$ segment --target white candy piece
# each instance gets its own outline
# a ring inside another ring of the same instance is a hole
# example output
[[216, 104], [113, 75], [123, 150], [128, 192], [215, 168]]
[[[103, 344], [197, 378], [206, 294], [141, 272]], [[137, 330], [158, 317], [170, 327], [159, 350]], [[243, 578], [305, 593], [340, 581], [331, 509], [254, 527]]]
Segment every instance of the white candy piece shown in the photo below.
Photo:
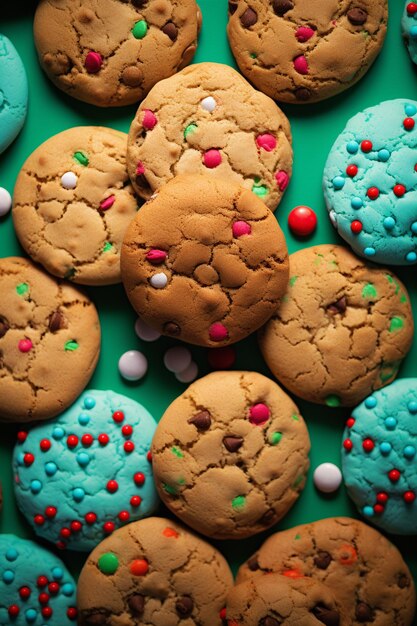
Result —
[[338, 489], [342, 481], [342, 474], [340, 469], [333, 463], [321, 463], [315, 470], [313, 476], [314, 484], [318, 490], [324, 493], [333, 493]]
[[150, 283], [154, 288], [159, 289], [165, 288], [168, 282], [168, 279], [166, 275], [162, 272], [155, 274], [150, 278]]
[[129, 381], [138, 381], [144, 377], [148, 369], [148, 362], [144, 354], [135, 350], [125, 352], [120, 358], [118, 365], [119, 371], [122, 377]]
[[331, 210], [329, 214], [329, 215], [331, 222], [335, 228], [337, 225], [337, 221], [336, 212], [333, 210]]
[[12, 199], [10, 194], [5, 188], [1, 187], [0, 188], [0, 217], [2, 217], [6, 215], [10, 210], [12, 206]]
[[69, 190], [73, 189], [77, 186], [78, 178], [74, 172], [68, 171], [63, 174], [61, 178], [61, 184], [64, 188]]
[[201, 107], [205, 110], [209, 112], [213, 112], [215, 109], [217, 105], [216, 101], [212, 96], [208, 96], [201, 101]]
[[185, 371], [190, 365], [192, 361], [192, 355], [190, 351], [186, 348], [181, 346], [177, 346], [171, 348], [166, 351], [163, 359], [165, 367], [170, 371], [174, 373], [180, 373]]
[[147, 325], [144, 321], [138, 318], [135, 324], [135, 332], [138, 337], [142, 340], [148, 342], [152, 342], [157, 340], [161, 337], [161, 333]]
[[181, 372], [174, 374], [177, 380], [182, 383], [190, 383], [196, 379], [198, 375], [198, 367], [196, 363], [192, 361], [188, 367], [188, 368]]

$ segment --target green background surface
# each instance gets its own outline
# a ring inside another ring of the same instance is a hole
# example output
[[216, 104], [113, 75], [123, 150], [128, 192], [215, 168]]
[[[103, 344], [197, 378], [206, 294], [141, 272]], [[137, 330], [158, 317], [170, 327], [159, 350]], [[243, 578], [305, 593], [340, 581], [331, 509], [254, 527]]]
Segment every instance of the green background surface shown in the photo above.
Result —
[[[329, 149], [348, 119], [357, 112], [382, 100], [400, 97], [417, 100], [416, 74], [401, 39], [400, 19], [404, 4], [402, 0], [389, 0], [390, 14], [388, 35], [380, 57], [361, 82], [348, 91], [324, 103], [303, 107], [283, 106], [291, 121], [294, 144], [294, 172], [292, 180], [276, 215], [286, 235], [290, 252], [314, 244], [335, 242], [342, 243], [334, 232], [327, 215], [321, 189], [322, 172]], [[20, 167], [32, 151], [42, 142], [56, 133], [76, 125], [105, 125], [127, 132], [136, 108], [100, 109], [76, 101], [58, 91], [46, 78], [38, 65], [32, 34], [33, 2], [0, 3], [0, 31], [11, 39], [23, 59], [29, 79], [30, 101], [28, 116], [24, 129], [16, 141], [0, 158], [0, 185], [12, 191]], [[162, 357], [165, 350], [176, 343], [166, 338], [150, 344], [139, 341], [134, 332], [135, 315], [129, 305], [121, 286], [106, 288], [90, 288], [89, 293], [99, 310], [103, 334], [101, 358], [89, 388], [111, 389], [125, 394], [141, 402], [159, 419], [166, 407], [185, 388], [163, 366]], [[319, 463], [327, 461], [340, 465], [340, 449], [343, 424], [350, 411], [311, 405], [302, 401], [297, 402], [308, 424], [312, 441], [311, 468], [306, 489], [295, 506], [275, 530], [335, 515], [357, 515], [343, 488], [334, 496], [324, 497], [315, 490], [312, 479], [313, 470]], [[204, 21], [195, 62], [212, 61], [235, 65], [226, 39], [227, 0], [199, 0]], [[0, 476], [4, 489], [4, 509], [0, 519], [0, 531], [31, 537], [31, 530], [17, 510], [12, 491], [11, 455], [17, 428], [2, 425], [0, 429]], [[288, 232], [287, 217], [291, 209], [302, 203], [316, 209], [319, 226], [314, 236], [307, 241], [297, 240]], [[130, 349], [142, 349], [150, 362], [147, 377], [138, 383], [127, 383], [118, 375], [117, 362], [121, 354]], [[254, 369], [268, 375], [268, 371], [260, 356], [255, 337], [251, 337], [237, 345], [237, 369]], [[255, 550], [266, 537], [266, 533], [241, 542], [223, 542], [217, 544], [235, 568]], [[0, 256], [23, 254], [14, 234], [11, 215], [0, 221]], [[394, 538], [417, 579], [417, 541], [411, 538]], [[415, 312], [417, 312], [416, 266], [396, 271], [405, 282], [411, 294]], [[400, 370], [400, 377], [417, 375], [417, 340]], [[59, 553], [76, 575], [85, 559], [85, 554]], [[207, 351], [192, 346], [193, 357], [199, 363], [201, 375], [208, 374]]]

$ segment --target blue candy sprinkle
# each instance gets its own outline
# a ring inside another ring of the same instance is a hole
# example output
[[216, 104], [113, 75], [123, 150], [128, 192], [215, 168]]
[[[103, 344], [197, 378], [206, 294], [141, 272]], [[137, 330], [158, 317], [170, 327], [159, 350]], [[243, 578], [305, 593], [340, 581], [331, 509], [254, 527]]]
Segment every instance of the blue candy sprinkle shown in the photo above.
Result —
[[83, 500], [85, 495], [85, 491], [81, 488], [75, 488], [73, 491], [73, 499], [77, 502], [79, 502]]
[[[413, 25], [410, 29], [410, 36], [413, 38], [417, 38], [417, 25]], [[414, 112], [413, 114], [409, 113], [408, 115], [414, 115]], [[407, 108], [406, 106], [406, 110], [407, 112]], [[409, 104], [408, 106], [410, 106]]]
[[96, 400], [92, 397], [91, 396], [87, 396], [84, 400], [84, 407], [88, 410], [90, 410], [94, 408], [96, 404]]
[[389, 430], [393, 430], [396, 428], [397, 424], [397, 419], [393, 417], [387, 417], [384, 422], [387, 429]]
[[382, 442], [379, 447], [381, 452], [383, 455], [387, 455], [391, 452], [392, 448], [392, 445], [388, 442]]
[[6, 559], [11, 562], [16, 560], [18, 556], [18, 553], [16, 549], [14, 548], [9, 548], [6, 552]]
[[335, 189], [339, 190], [343, 188], [345, 183], [345, 179], [341, 176], [337, 176], [333, 179], [332, 183]]
[[348, 152], [351, 154], [355, 154], [357, 153], [359, 148], [359, 144], [356, 141], [352, 140], [353, 141], [349, 141], [346, 147]]
[[363, 204], [363, 202], [361, 198], [356, 196], [351, 198], [351, 205], [353, 209], [358, 209], [362, 208]]
[[19, 466], [23, 466], [24, 464], [24, 454], [23, 452], [19, 452], [17, 456], [17, 463]]
[[71, 596], [74, 592], [74, 586], [70, 583], [66, 583], [62, 586], [61, 590], [64, 595], [68, 597], [69, 596]]
[[417, 401], [410, 401], [407, 406], [408, 410], [410, 413], [415, 414], [417, 413]]
[[58, 469], [56, 464], [53, 462], [49, 462], [45, 464], [45, 471], [48, 476], [54, 476]]
[[41, 481], [35, 479], [31, 481], [30, 488], [33, 494], [37, 494], [41, 491], [42, 487], [42, 485]]
[[385, 162], [390, 158], [390, 152], [386, 149], [380, 149], [378, 153], [378, 157], [380, 161]]
[[414, 252], [409, 252], [405, 257], [408, 262], [415, 262], [417, 259], [417, 254]]
[[79, 452], [76, 457], [76, 459], [80, 466], [84, 467], [85, 466], [90, 462], [90, 456], [85, 452]]
[[370, 396], [365, 400], [365, 407], [369, 409], [372, 409], [376, 407], [377, 403], [376, 397]]
[[52, 432], [52, 437], [56, 440], [61, 440], [65, 435], [65, 430], [61, 427], [55, 427]]
[[404, 449], [403, 452], [404, 456], [408, 459], [411, 459], [415, 457], [416, 451], [415, 447], [411, 445], [407, 445]]
[[394, 227], [396, 223], [394, 218], [392, 217], [386, 217], [383, 222], [384, 227], [388, 230], [392, 230]]
[[7, 584], [11, 584], [14, 580], [15, 576], [14, 572], [11, 570], [5, 570], [2, 577], [4, 582]]
[[371, 517], [373, 514], [373, 508], [370, 506], [364, 506], [362, 511], [364, 516]]
[[415, 223], [412, 223], [411, 228], [411, 232], [412, 230], [413, 234], [417, 234], [417, 222], [413, 222]]
[[371, 247], [368, 247], [364, 249], [364, 253], [366, 256], [370, 256], [370, 257], [375, 255], [376, 253], [376, 252], [375, 248]]
[[[405, 105], [405, 112], [407, 115], [408, 116], [413, 116], [417, 112], [417, 108], [414, 104], [408, 103], [410, 104]], [[412, 28], [414, 28], [413, 26]]]
[[55, 580], [59, 580], [63, 578], [64, 573], [61, 567], [54, 567], [52, 570], [52, 575], [54, 579]]
[[28, 609], [27, 611], [26, 609], [25, 615], [26, 621], [29, 623], [31, 623], [35, 621], [37, 617], [37, 611], [34, 609]]
[[78, 421], [80, 425], [84, 426], [88, 424], [90, 420], [90, 419], [89, 415], [85, 413], [81, 413], [78, 417]]

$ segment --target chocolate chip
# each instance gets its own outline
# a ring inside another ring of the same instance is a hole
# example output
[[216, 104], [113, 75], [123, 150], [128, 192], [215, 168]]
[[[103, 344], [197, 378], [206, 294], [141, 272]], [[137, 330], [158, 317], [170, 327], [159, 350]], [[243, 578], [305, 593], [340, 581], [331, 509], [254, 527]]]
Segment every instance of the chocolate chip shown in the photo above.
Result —
[[164, 26], [162, 28], [162, 32], [168, 36], [171, 40], [172, 41], [176, 41], [176, 40], [178, 36], [178, 30], [174, 23], [173, 22], [169, 22]]
[[172, 336], [176, 336], [180, 335], [181, 331], [181, 329], [179, 325], [174, 322], [168, 322], [164, 324], [163, 331], [164, 333]]
[[324, 604], [317, 604], [311, 611], [318, 620], [327, 626], [339, 626], [340, 620], [340, 616], [338, 612], [332, 609], [327, 608]]
[[195, 54], [197, 48], [196, 44], [193, 43], [184, 50], [180, 64], [179, 64], [177, 69], [179, 71], [185, 68], [192, 60]]
[[337, 301], [330, 304], [327, 308], [327, 310], [330, 314], [335, 315], [340, 313], [341, 314], [345, 312], [347, 307], [347, 300], [345, 296], [344, 296]]
[[260, 520], [259, 520], [262, 525], [270, 525], [275, 520], [276, 516], [276, 514], [274, 510], [270, 509], [262, 516]]
[[237, 2], [229, 1], [228, 3], [228, 7], [230, 15], [233, 15], [235, 12], [238, 6]]
[[362, 25], [366, 22], [368, 16], [366, 12], [366, 11], [363, 10], [359, 8], [354, 8], [350, 10], [349, 10], [347, 14], [347, 16], [350, 22], [355, 26]]
[[279, 16], [283, 16], [286, 12], [290, 10], [294, 7], [293, 2], [290, 1], [292, 0], [273, 0], [272, 4], [273, 6], [274, 12]]
[[326, 551], [319, 551], [316, 556], [315, 555], [314, 562], [315, 566], [319, 568], [319, 569], [326, 570], [330, 564], [332, 560], [332, 558], [330, 554]]
[[138, 87], [142, 82], [143, 78], [143, 74], [141, 69], [134, 65], [126, 67], [123, 71], [121, 75], [121, 82], [129, 87]]
[[300, 87], [295, 90], [295, 96], [297, 100], [305, 102], [309, 100], [310, 99], [312, 94], [310, 90], [306, 88]]
[[229, 452], [235, 452], [240, 449], [240, 448], [243, 444], [244, 440], [243, 437], [230, 435], [223, 438], [223, 443], [226, 448]]
[[179, 616], [183, 618], [191, 616], [194, 606], [193, 599], [189, 596], [181, 596], [176, 602], [176, 610]]
[[256, 571], [260, 568], [258, 560], [258, 555], [254, 555], [254, 556], [250, 558], [247, 562], [248, 568], [252, 571]]
[[146, 4], [147, 0], [132, 0], [132, 3], [135, 7], [140, 8], [141, 8]]
[[248, 28], [252, 26], [257, 22], [258, 18], [257, 14], [254, 10], [249, 7], [242, 15], [240, 18], [241, 23], [243, 27]]
[[363, 602], [359, 602], [356, 606], [355, 613], [356, 618], [359, 623], [372, 622], [374, 619], [374, 615], [373, 611], [370, 606]]
[[188, 420], [188, 424], [192, 424], [200, 431], [205, 431], [209, 429], [211, 425], [211, 417], [208, 411], [205, 410], [198, 413]]
[[0, 338], [4, 337], [8, 330], [9, 330], [9, 326], [5, 321], [0, 319]]
[[128, 602], [129, 608], [134, 617], [135, 616], [139, 616], [143, 614], [144, 610], [145, 599], [143, 595], [137, 594], [130, 596], [128, 600]]
[[410, 580], [408, 576], [404, 574], [400, 574], [398, 577], [398, 586], [402, 589], [409, 586], [410, 584]]
[[82, 626], [108, 626], [109, 622], [107, 620], [107, 615], [102, 613], [93, 613], [86, 616], [82, 616], [81, 622]]
[[279, 626], [280, 622], [278, 622], [275, 618], [268, 616], [263, 618], [259, 621], [259, 626]]
[[66, 327], [65, 320], [65, 319], [62, 313], [58, 310], [55, 311], [55, 312], [50, 315], [49, 320], [48, 327], [51, 332], [55, 332], [61, 329]]

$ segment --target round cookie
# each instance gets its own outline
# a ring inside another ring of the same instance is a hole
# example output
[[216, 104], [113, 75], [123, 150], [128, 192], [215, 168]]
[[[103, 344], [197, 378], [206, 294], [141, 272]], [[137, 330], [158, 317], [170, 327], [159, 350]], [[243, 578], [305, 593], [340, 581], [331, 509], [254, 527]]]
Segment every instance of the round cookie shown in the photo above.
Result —
[[100, 353], [100, 324], [96, 309], [87, 296], [71, 285], [55, 280], [26, 259], [17, 257], [0, 258], [0, 382], [0, 421], [24, 422], [48, 419], [65, 409], [75, 400], [85, 387], [94, 371]]
[[349, 494], [362, 514], [374, 524], [391, 533], [411, 535], [417, 534], [417, 479], [415, 468], [417, 426], [416, 422], [417, 408], [417, 378], [397, 380], [387, 387], [376, 392], [355, 409], [347, 421], [343, 438], [342, 455], [342, 465], [344, 480]]
[[120, 525], [152, 514], [159, 503], [153, 480], [149, 450], [157, 423], [142, 405], [122, 395], [109, 391], [87, 390], [70, 408], [51, 423], [38, 426], [25, 433], [19, 433], [13, 456], [13, 466], [17, 504], [38, 536], [55, 543], [60, 549], [90, 550]]
[[178, 626], [185, 624], [192, 626], [221, 626], [223, 622], [220, 615], [224, 608], [227, 594], [233, 585], [232, 575], [225, 559], [216, 549], [200, 538], [171, 520], [153, 517], [130, 524], [119, 530], [96, 547], [89, 557], [80, 575], [78, 588], [79, 626], [111, 626], [116, 623], [131, 626], [150, 624], [154, 626]]
[[61, 560], [51, 553], [35, 543], [10, 534], [0, 534], [0, 625], [26, 626], [28, 624], [35, 626], [42, 626], [46, 623], [50, 626], [72, 626], [76, 624], [77, 617], [76, 598], [76, 586], [72, 577]]
[[103, 107], [129, 105], [142, 99], [157, 82], [170, 76], [190, 63], [197, 47], [198, 30], [201, 23], [201, 15], [195, 0], [184, 0], [180, 2], [168, 0], [99, 0], [41, 0], [36, 10], [34, 22], [34, 36], [41, 66], [55, 85], [70, 95], [80, 100]]
[[126, 134], [112, 129], [97, 127], [75, 127], [53, 136], [36, 149], [25, 162], [18, 176], [14, 192], [13, 205], [13, 219], [16, 232], [22, 246], [35, 261], [40, 263], [51, 273], [59, 277], [64, 277], [76, 283], [91, 285], [104, 285], [120, 282], [120, 249], [127, 226], [136, 214], [138, 206], [126, 169]]
[[280, 573], [293, 578], [308, 576], [326, 585], [331, 589], [345, 616], [346, 624], [358, 625], [364, 623], [376, 626], [412, 626], [415, 608], [415, 591], [412, 576], [398, 549], [377, 531], [357, 520], [349, 518], [334, 517], [299, 526], [275, 534], [269, 537], [256, 554], [251, 557], [238, 571], [237, 583], [270, 572]]
[[175, 178], [162, 188], [156, 197], [143, 206], [128, 228], [122, 249], [121, 262], [123, 282], [132, 306], [146, 323], [160, 332], [194, 344], [210, 347], [230, 344], [242, 339], [259, 328], [275, 311], [288, 283], [288, 259], [285, 239], [279, 226], [273, 215], [259, 197], [231, 181], [196, 175]]
[[8, 38], [0, 33], [0, 154], [9, 146], [19, 133], [24, 123], [26, 117], [28, 101], [28, 86], [26, 72], [22, 61], [14, 46]]
[[152, 446], [153, 466], [156, 486], [164, 503], [187, 525], [210, 537], [221, 539], [235, 539], [247, 537], [267, 529], [279, 521], [293, 505], [302, 491], [309, 466], [308, 456], [310, 444], [307, 428], [294, 403], [273, 381], [255, 372], [222, 371], [212, 373], [196, 381], [168, 407], [157, 427]]
[[417, 4], [408, 0], [405, 0], [404, 10], [401, 23], [403, 37], [412, 61], [417, 64]]
[[229, 4], [228, 36], [232, 51], [243, 74], [258, 88], [270, 97], [284, 102], [300, 104], [315, 102], [331, 97], [345, 90], [362, 78], [380, 52], [386, 33], [388, 14], [388, 0], [361, 0], [353, 3], [348, 0], [239, 0], [232, 0]]
[[298, 625], [307, 626], [347, 626], [332, 592], [329, 588], [319, 582], [306, 577], [293, 578], [277, 574], [269, 573], [268, 575], [253, 577], [235, 586], [229, 593], [226, 603], [227, 626], [294, 626]]
[[294, 394], [309, 401], [334, 407], [356, 405], [374, 390], [384, 386], [395, 379], [402, 360], [410, 349], [414, 331], [414, 326], [410, 300], [405, 287], [390, 270], [368, 266], [345, 248], [335, 245], [320, 245], [298, 251], [290, 256], [290, 286], [276, 314], [260, 332], [259, 341], [262, 353], [274, 376]]
[[332, 223], [356, 253], [374, 262], [396, 265], [409, 265], [417, 262], [417, 129], [415, 125], [417, 118], [417, 102], [403, 99], [382, 102], [376, 106], [367, 109], [351, 118], [331, 149], [324, 169], [323, 186], [325, 199]]
[[292, 169], [292, 154], [290, 125], [285, 115], [270, 98], [252, 88], [242, 76], [228, 66], [214, 63], [203, 63], [193, 65], [174, 76], [157, 84], [140, 106], [130, 129], [128, 145], [128, 171], [136, 191], [147, 200], [157, 190], [176, 175], [198, 173], [214, 177], [222, 177], [238, 183], [251, 190], [263, 200], [271, 210], [275, 210], [290, 180]]

